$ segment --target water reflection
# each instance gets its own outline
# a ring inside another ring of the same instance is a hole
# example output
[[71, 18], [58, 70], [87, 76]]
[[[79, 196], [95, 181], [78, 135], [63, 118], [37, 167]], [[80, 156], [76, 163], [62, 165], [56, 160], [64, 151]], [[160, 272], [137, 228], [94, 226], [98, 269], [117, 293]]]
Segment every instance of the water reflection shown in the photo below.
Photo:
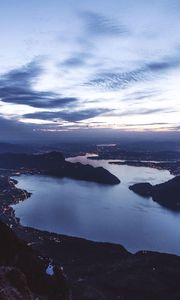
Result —
[[107, 161], [99, 160], [88, 160], [87, 157], [76, 157], [68, 160], [75, 161], [80, 161], [84, 163], [90, 163], [95, 166], [103, 166], [121, 179], [121, 184], [114, 186], [107, 186], [89, 182], [73, 180], [65, 178], [61, 179], [57, 179], [45, 176], [31, 176], [24, 175], [18, 178], [19, 182], [18, 186], [33, 192], [32, 197], [22, 203], [14, 206], [16, 214], [20, 219], [22, 224], [45, 230], [56, 232], [69, 235], [87, 238], [92, 240], [113, 242], [122, 244], [128, 249], [133, 252], [144, 249], [175, 253], [180, 255], [180, 237], [179, 233], [180, 225], [180, 214], [169, 211], [150, 199], [145, 199], [135, 194], [127, 188], [129, 185], [141, 181], [148, 181], [154, 184], [168, 180], [172, 177], [168, 171], [147, 168], [141, 167], [142, 168], [128, 166], [110, 165]]

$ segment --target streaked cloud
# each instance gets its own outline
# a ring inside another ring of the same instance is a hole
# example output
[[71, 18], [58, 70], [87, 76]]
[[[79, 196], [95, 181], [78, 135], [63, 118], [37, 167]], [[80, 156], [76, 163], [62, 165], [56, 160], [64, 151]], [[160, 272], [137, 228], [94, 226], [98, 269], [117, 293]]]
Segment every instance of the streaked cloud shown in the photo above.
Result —
[[88, 85], [98, 87], [104, 89], [108, 89], [113, 90], [117, 88], [126, 88], [131, 84], [135, 84], [133, 83], [139, 82], [143, 83], [145, 81], [154, 79], [154, 77], [158, 77], [159, 76], [164, 75], [164, 73], [170, 70], [177, 69], [180, 67], [180, 52], [178, 56], [170, 57], [156, 61], [144, 62], [144, 64], [138, 68], [127, 72], [108, 72], [96, 74], [96, 78], [93, 79], [86, 83]]
[[122, 35], [129, 34], [129, 30], [128, 29], [125, 25], [119, 24], [119, 22], [117, 22], [112, 18], [105, 17], [105, 16], [99, 13], [94, 12], [90, 11], [84, 11], [86, 12], [82, 12], [80, 15], [84, 21], [86, 29], [88, 33], [89, 34], [99, 36], [108, 35], [112, 36], [113, 35]]
[[29, 119], [52, 120], [58, 120], [62, 119], [66, 121], [72, 122], [76, 122], [89, 119], [103, 114], [109, 111], [110, 110], [104, 109], [89, 109], [87, 110], [78, 110], [80, 111], [65, 110], [53, 112], [39, 112], [30, 114], [26, 114], [22, 117]]
[[50, 109], [58, 107], [62, 107], [70, 105], [74, 105], [78, 99], [74, 97], [64, 97], [52, 92], [36, 91], [33, 87], [33, 82], [35, 83], [38, 78], [42, 72], [42, 68], [37, 63], [33, 62], [18, 69], [13, 70], [7, 73], [0, 77], [0, 98], [2, 102], [22, 105], [26, 105], [37, 108], [48, 108]]
[[[156, 129], [179, 130], [179, 124], [180, 104], [179, 100], [180, 90], [179, 80], [180, 72], [180, 43], [179, 38], [180, 14], [178, 0], [142, 1], [125, 0], [119, 1], [96, 0], [56, 1], [52, 7], [52, 1], [38, 2], [33, 0], [18, 8], [15, 4], [13, 8], [4, 2], [0, 16], [4, 31], [0, 38], [1, 47], [0, 52], [0, 126], [11, 128], [12, 123], [19, 133], [23, 125], [29, 133], [33, 128], [38, 132], [44, 129], [48, 132], [67, 130], [87, 128], [114, 128], [122, 130], [135, 129], [133, 130]], [[18, 0], [13, 1], [18, 5]]]

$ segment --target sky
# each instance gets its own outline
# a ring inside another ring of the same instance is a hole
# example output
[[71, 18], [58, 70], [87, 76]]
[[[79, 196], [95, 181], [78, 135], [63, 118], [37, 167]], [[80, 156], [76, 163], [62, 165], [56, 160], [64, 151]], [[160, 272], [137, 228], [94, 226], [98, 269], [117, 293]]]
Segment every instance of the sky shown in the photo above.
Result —
[[174, 0], [86, 0], [33, 0], [29, 1], [19, 0], [0, 0], [0, 106], [0, 133], [1, 139], [14, 139], [56, 135], [57, 136], [82, 133], [86, 135], [92, 132], [114, 131], [119, 132], [179, 132], [180, 128], [180, 79], [180, 0]]

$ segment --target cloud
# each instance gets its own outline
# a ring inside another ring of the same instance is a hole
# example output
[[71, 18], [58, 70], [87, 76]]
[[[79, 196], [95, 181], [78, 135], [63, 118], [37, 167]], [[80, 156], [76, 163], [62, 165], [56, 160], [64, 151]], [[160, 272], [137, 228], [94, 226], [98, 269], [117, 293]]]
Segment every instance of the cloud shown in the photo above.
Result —
[[49, 108], [64, 107], [70, 105], [74, 105], [79, 100], [74, 97], [64, 97], [52, 92], [35, 91], [32, 86], [37, 79], [40, 75], [43, 69], [36, 63], [34, 62], [15, 70], [13, 70], [4, 75], [0, 76], [0, 98], [2, 102], [24, 105], [28, 105], [32, 107], [39, 108]]
[[170, 70], [179, 68], [180, 64], [180, 56], [178, 55], [179, 56], [167, 57], [158, 61], [153, 61], [148, 63], [144, 61], [144, 63], [139, 67], [126, 72], [113, 72], [113, 69], [108, 72], [97, 73], [94, 78], [85, 83], [85, 85], [92, 86], [107, 90], [112, 90], [121, 88], [123, 89], [128, 87], [128, 86], [138, 82], [143, 82], [149, 80], [151, 80], [158, 76], [162, 75]]
[[71, 111], [67, 111], [49, 112], [39, 112], [28, 114], [26, 114], [22, 117], [32, 119], [49, 120], [62, 119], [66, 121], [72, 122], [76, 122], [84, 120], [95, 117], [99, 115], [103, 114], [110, 111], [107, 109], [86, 109], [88, 110]]
[[70, 54], [68, 58], [64, 59], [64, 61], [60, 62], [59, 67], [60, 65], [60, 68], [64, 67], [67, 68], [72, 69], [80, 67], [84, 67], [88, 68], [88, 65], [89, 59], [93, 58], [93, 54], [89, 52], [91, 52], [89, 48], [91, 47], [87, 46], [84, 49], [84, 40], [83, 42], [81, 38], [78, 42], [81, 45], [79, 50], [78, 50], [74, 52], [74, 51]]
[[147, 89], [141, 89], [140, 91], [136, 91], [131, 93], [127, 93], [123, 98], [124, 101], [134, 101], [134, 103], [137, 102], [142, 102], [146, 100], [149, 100], [155, 98], [161, 94], [161, 91], [156, 89], [151, 89], [145, 88]]
[[176, 68], [178, 68], [180, 65], [180, 57], [178, 53], [178, 56], [172, 57], [168, 57], [163, 59], [165, 60], [156, 61], [158, 62], [151, 62], [146, 65], [147, 70], [149, 70], [153, 72], [161, 72]]
[[133, 71], [128, 72], [124, 72], [120, 73], [116, 72], [117, 73], [109, 72], [101, 73], [97, 74], [95, 79], [93, 79], [86, 83], [87, 85], [109, 90], [113, 90], [117, 88], [126, 88], [130, 83], [134, 83], [139, 81], [143, 81], [145, 79], [144, 76], [144, 70], [142, 69], [138, 69]]
[[38, 61], [34, 61], [20, 68], [13, 70], [12, 70], [7, 73], [3, 75], [1, 75], [0, 82], [0, 87], [2, 87], [2, 85], [9, 86], [9, 85], [12, 86], [16, 87], [17, 86], [29, 87], [33, 81], [35, 79], [39, 76], [42, 71], [42, 69], [39, 64]]
[[61, 65], [67, 67], [79, 67], [85, 64], [85, 60], [82, 58], [74, 56], [75, 57], [72, 57], [64, 61]]
[[88, 11], [81, 13], [81, 17], [82, 17], [84, 21], [86, 26], [86, 30], [87, 30], [89, 34], [98, 36], [117, 35], [125, 35], [129, 34], [129, 32], [127, 28], [123, 25], [116, 22], [113, 19], [109, 18], [108, 18], [100, 14], [89, 11]]
[[113, 113], [109, 113], [109, 115], [114, 116], [120, 116], [118, 117], [124, 116], [141, 115], [146, 115], [162, 112], [167, 112], [170, 110], [167, 108], [162, 107], [164, 108], [157, 108], [153, 109], [145, 108], [136, 109], [121, 111], [123, 112], [119, 111], [120, 112], [116, 111]]
[[165, 108], [158, 108], [154, 109], [140, 108], [142, 109], [137, 109], [121, 111], [117, 111], [108, 109], [91, 109], [75, 111], [65, 110], [53, 112], [46, 112], [48, 111], [31, 113], [23, 115], [23, 118], [28, 119], [44, 120], [57, 122], [58, 120], [62, 120], [70, 122], [76, 122], [85, 120], [96, 117], [100, 115], [106, 114], [107, 117], [112, 116], [116, 116], [121, 117], [125, 116], [138, 115], [145, 115], [157, 113], [166, 111], [165, 110]]

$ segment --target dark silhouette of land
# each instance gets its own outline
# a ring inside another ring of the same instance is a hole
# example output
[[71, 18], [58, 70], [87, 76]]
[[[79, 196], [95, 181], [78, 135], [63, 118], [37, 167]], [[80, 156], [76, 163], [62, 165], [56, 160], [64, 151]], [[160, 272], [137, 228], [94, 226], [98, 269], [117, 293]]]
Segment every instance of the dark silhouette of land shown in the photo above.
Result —
[[[78, 238], [74, 238], [20, 226], [15, 229], [18, 239], [13, 231], [0, 221], [0, 241], [1, 245], [0, 252], [0, 295], [2, 300], [10, 300], [15, 294], [17, 299], [29, 300], [30, 299], [53, 300], [90, 300], [88, 299], [99, 300], [123, 299], [132, 300], [156, 300], [163, 299], [167, 300], [171, 299], [175, 300], [180, 298], [180, 288], [179, 284], [180, 276], [180, 257], [173, 255], [159, 253], [155, 252], [141, 251], [134, 254], [129, 253], [126, 249], [119, 245], [94, 242]], [[51, 257], [54, 268], [54, 275], [50, 276], [46, 274], [46, 269], [50, 260], [46, 257]], [[65, 278], [59, 266], [62, 266], [68, 278]], [[27, 246], [27, 243], [32, 246]]]
[[164, 183], [156, 185], [152, 185], [149, 183], [138, 183], [133, 185], [129, 187], [129, 189], [142, 196], [147, 197], [152, 197], [153, 200], [166, 207], [173, 210], [180, 211], [180, 176], [178, 176]]
[[0, 299], [3, 300], [17, 299], [30, 300], [40, 299], [45, 300], [62, 300], [69, 299], [69, 292], [67, 287], [66, 280], [60, 268], [56, 267], [56, 271], [53, 276], [49, 276], [46, 272], [49, 263], [48, 259], [42, 256], [31, 248], [27, 246], [27, 244], [18, 238], [12, 230], [6, 225], [0, 221], [0, 294]]
[[45, 175], [60, 177], [66, 177], [80, 180], [91, 181], [104, 184], [109, 184], [111, 185], [120, 183], [120, 180], [115, 176], [105, 169], [101, 167], [94, 168], [93, 166], [88, 165], [84, 165], [80, 163], [73, 163], [66, 161], [63, 155], [59, 152], [49, 152], [51, 153], [37, 154], [14, 154], [12, 153], [0, 154], [0, 168], [9, 169], [21, 172], [39, 173]]
[[[16, 188], [17, 182], [8, 176], [0, 176], [0, 217], [8, 226], [0, 222], [0, 299], [8, 300], [14, 297], [25, 300], [33, 300], [38, 298], [42, 300], [110, 300], [115, 299], [138, 300], [170, 300], [180, 300], [180, 257], [173, 255], [147, 251], [140, 251], [135, 254], [131, 254], [123, 246], [106, 243], [93, 242], [88, 240], [51, 233], [22, 226], [16, 218], [10, 205], [19, 201], [23, 201], [31, 195], [27, 191]], [[109, 184], [119, 183], [118, 179], [103, 168], [95, 168], [77, 163], [71, 163], [66, 161], [61, 153], [56, 152], [41, 154], [0, 154], [0, 167], [8, 170], [9, 174], [16, 172], [20, 173], [42, 174], [60, 177], [66, 177]], [[151, 197], [160, 204], [174, 210], [180, 210], [180, 177], [178, 176], [169, 181], [155, 186], [148, 183], [134, 184], [130, 189], [145, 197]], [[50, 261], [53, 265], [53, 276], [48, 275], [45, 271]]]

